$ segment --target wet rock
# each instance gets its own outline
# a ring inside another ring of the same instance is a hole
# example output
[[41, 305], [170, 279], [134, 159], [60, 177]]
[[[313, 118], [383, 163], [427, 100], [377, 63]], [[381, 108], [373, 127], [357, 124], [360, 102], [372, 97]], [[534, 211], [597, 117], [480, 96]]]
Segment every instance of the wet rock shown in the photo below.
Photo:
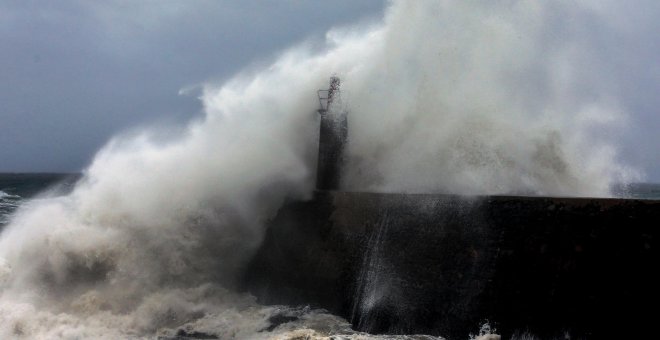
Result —
[[294, 316], [281, 314], [277, 314], [272, 316], [268, 319], [269, 324], [271, 325], [262, 330], [259, 332], [268, 331], [266, 332], [271, 332], [276, 328], [281, 325], [286, 323], [295, 321], [299, 320], [299, 316]]
[[158, 337], [158, 340], [190, 340], [195, 339], [200, 340], [198, 339], [206, 340], [215, 339], [219, 339], [217, 336], [201, 332], [193, 331], [188, 331], [181, 329], [179, 329], [174, 337]]

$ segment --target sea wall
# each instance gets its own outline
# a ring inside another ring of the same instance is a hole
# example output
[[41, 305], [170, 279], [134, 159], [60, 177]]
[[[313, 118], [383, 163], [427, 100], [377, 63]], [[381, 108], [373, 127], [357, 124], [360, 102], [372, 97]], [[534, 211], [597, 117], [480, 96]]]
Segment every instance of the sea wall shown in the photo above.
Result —
[[318, 192], [312, 201], [288, 203], [271, 222], [263, 245], [252, 261], [245, 277], [245, 286], [264, 304], [298, 304], [324, 308], [348, 318], [357, 329], [374, 333], [423, 334], [441, 335], [450, 339], [465, 339], [487, 320], [505, 339], [516, 333], [528, 332], [544, 338], [564, 338], [567, 333], [574, 339], [630, 338], [642, 335], [654, 336], [654, 318], [659, 285], [655, 243], [660, 219], [660, 201], [611, 199], [524, 197], [477, 197], [329, 192]]

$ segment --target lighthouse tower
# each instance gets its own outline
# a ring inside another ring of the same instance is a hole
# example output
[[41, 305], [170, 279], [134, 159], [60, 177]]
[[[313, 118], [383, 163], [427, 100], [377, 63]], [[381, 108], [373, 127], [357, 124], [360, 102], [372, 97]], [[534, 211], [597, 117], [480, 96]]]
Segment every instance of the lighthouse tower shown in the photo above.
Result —
[[318, 112], [321, 117], [320, 128], [316, 186], [317, 190], [338, 190], [340, 186], [340, 180], [341, 170], [347, 138], [348, 129], [347, 120], [347, 111], [341, 107], [340, 98], [340, 79], [334, 75], [330, 80], [330, 87], [326, 90], [319, 90], [318, 93], [320, 105]]

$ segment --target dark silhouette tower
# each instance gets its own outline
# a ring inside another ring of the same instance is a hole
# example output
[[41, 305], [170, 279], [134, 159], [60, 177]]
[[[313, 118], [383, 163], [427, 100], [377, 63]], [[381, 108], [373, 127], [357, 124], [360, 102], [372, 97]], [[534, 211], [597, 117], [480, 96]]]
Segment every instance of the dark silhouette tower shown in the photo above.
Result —
[[330, 80], [330, 86], [328, 90], [319, 90], [318, 94], [321, 108], [318, 111], [321, 117], [320, 128], [316, 186], [317, 190], [338, 190], [340, 185], [340, 177], [344, 151], [347, 139], [347, 112], [341, 106], [339, 95], [340, 95], [340, 78], [333, 76]]

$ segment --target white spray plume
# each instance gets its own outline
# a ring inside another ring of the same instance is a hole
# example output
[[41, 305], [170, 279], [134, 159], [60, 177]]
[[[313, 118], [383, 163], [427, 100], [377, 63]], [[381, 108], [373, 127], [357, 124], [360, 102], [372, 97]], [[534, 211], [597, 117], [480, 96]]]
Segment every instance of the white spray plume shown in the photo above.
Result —
[[[349, 146], [343, 186], [349, 190], [483, 194], [607, 195], [611, 182], [627, 178], [629, 171], [616, 162], [614, 146], [592, 132], [608, 124], [619, 124], [623, 115], [595, 52], [582, 48], [580, 37], [567, 28], [558, 36], [551, 35], [561, 12], [578, 16], [587, 9], [569, 2], [505, 1], [450, 1], [400, 1], [392, 3], [381, 25], [330, 31], [327, 49], [319, 53], [302, 46], [287, 51], [260, 73], [241, 75], [221, 86], [205, 85], [203, 96], [205, 118], [191, 123], [184, 134], [166, 142], [157, 141], [149, 131], [116, 138], [100, 151], [72, 193], [63, 197], [37, 199], [23, 206], [3, 232], [0, 241], [0, 338], [115, 338], [148, 336], [210, 315], [219, 318], [217, 333], [243, 338], [266, 322], [268, 309], [259, 309], [249, 297], [231, 294], [223, 287], [232, 288], [243, 265], [261, 241], [264, 221], [275, 213], [285, 198], [306, 199], [313, 189], [318, 130], [316, 89], [326, 88], [330, 74], [342, 77], [343, 101], [349, 106]], [[229, 334], [221, 320], [236, 320], [243, 314], [253, 324]]]
[[346, 186], [363, 190], [461, 193], [466, 194], [518, 194], [587, 196], [606, 196], [613, 181], [624, 181], [633, 173], [617, 163], [613, 146], [595, 136], [593, 129], [622, 124], [625, 117], [613, 96], [615, 91], [606, 69], [597, 68], [599, 61], [597, 52], [586, 49], [588, 43], [568, 28], [555, 32], [559, 23], [552, 21], [569, 9], [564, 2], [513, 1], [506, 4], [480, 1], [394, 2], [384, 26], [355, 41], [343, 42], [339, 46], [361, 45], [364, 52], [352, 58], [364, 61], [346, 71], [345, 80], [350, 108], [349, 125], [351, 161], [347, 169]]

